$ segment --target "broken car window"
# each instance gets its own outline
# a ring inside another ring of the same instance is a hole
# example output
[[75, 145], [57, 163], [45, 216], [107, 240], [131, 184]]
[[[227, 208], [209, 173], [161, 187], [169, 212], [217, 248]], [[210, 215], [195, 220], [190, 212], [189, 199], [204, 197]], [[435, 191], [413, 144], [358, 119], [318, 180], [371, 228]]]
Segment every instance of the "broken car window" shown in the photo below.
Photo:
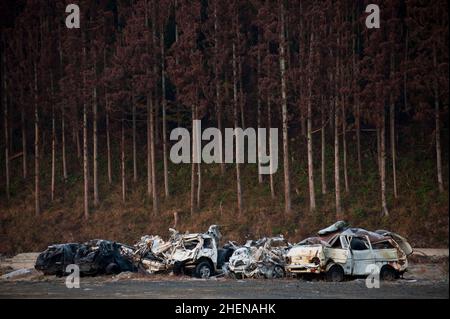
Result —
[[191, 250], [195, 249], [199, 242], [198, 240], [188, 240], [190, 241], [185, 241], [184, 244], [185, 249], [190, 250]]
[[340, 238], [338, 237], [334, 242], [331, 247], [334, 248], [338, 249], [342, 249], [343, 248], [342, 245]]
[[383, 241], [378, 243], [372, 244], [372, 248], [375, 249], [389, 249], [396, 248], [388, 241]]
[[369, 246], [364, 238], [353, 237], [350, 243], [351, 249], [354, 250], [365, 250], [369, 249]]
[[209, 249], [213, 249], [212, 240], [211, 238], [206, 238], [204, 239], [203, 248]]

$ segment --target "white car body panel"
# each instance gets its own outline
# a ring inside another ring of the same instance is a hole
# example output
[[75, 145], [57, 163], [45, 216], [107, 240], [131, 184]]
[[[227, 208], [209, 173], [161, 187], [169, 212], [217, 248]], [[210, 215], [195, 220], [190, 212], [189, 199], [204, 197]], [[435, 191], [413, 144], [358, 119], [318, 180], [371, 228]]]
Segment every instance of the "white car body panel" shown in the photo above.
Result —
[[[393, 240], [388, 243], [396, 248], [390, 248], [374, 249], [368, 238], [358, 238], [361, 240], [365, 240], [366, 248], [362, 250], [350, 249], [351, 236], [339, 235], [339, 237], [331, 241], [333, 245], [339, 240], [340, 248], [331, 247], [320, 244], [297, 245], [291, 248], [287, 255], [287, 259], [286, 270], [292, 273], [321, 273], [327, 271], [327, 267], [331, 264], [339, 264], [343, 269], [345, 275], [362, 276], [369, 275], [371, 271], [369, 265], [377, 265], [381, 270], [381, 267], [388, 264], [400, 273], [404, 272], [407, 267], [407, 262], [406, 255]], [[317, 258], [313, 263], [313, 258]]]

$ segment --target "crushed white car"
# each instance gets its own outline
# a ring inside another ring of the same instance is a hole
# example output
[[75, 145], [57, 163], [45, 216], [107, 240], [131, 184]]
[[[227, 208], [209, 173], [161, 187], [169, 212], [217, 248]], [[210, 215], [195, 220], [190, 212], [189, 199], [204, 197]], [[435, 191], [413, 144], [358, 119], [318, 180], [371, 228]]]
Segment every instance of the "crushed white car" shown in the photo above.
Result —
[[207, 278], [221, 272], [222, 267], [234, 251], [233, 247], [225, 245], [224, 248], [219, 248], [219, 244], [221, 237], [218, 225], [211, 225], [206, 233], [179, 234], [175, 229], [170, 229], [172, 234], [170, 238], [166, 243], [160, 236], [145, 236], [135, 245], [136, 249], [134, 257], [136, 262], [138, 262], [147, 273], [152, 273], [171, 270], [176, 274], [191, 274], [199, 278]]
[[291, 248], [286, 256], [286, 270], [293, 275], [308, 274], [325, 274], [328, 281], [343, 281], [345, 276], [366, 276], [372, 273], [374, 264], [379, 269], [380, 279], [385, 280], [393, 280], [401, 276], [407, 269], [408, 265], [407, 258], [412, 252], [412, 248], [404, 238], [397, 234], [383, 230], [373, 232], [358, 228], [350, 228], [344, 221], [340, 221], [318, 232], [318, 236], [308, 238]]
[[283, 236], [278, 236], [280, 237], [263, 238], [257, 241], [248, 241], [243, 247], [237, 248], [229, 259], [228, 268], [229, 273], [232, 277], [241, 278], [281, 278], [285, 276], [284, 264], [285, 256], [291, 245], [288, 242]]

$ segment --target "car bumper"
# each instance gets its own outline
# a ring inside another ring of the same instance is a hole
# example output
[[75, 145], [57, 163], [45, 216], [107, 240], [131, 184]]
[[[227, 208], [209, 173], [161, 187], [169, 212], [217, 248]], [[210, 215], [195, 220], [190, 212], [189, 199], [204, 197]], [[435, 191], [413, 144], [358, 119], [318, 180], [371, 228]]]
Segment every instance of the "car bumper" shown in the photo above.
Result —
[[312, 264], [291, 264], [285, 266], [286, 270], [292, 273], [320, 273], [321, 271], [320, 265]]

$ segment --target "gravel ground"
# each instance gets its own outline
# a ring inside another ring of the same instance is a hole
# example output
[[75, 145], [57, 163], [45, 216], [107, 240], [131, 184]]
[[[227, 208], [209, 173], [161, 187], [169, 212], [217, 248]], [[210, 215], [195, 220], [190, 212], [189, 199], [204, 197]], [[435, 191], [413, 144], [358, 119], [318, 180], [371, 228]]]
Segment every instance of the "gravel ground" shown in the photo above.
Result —
[[13, 279], [0, 281], [0, 298], [147, 298], [166, 298], [183, 299], [220, 298], [239, 299], [262, 298], [285, 299], [334, 298], [449, 298], [448, 273], [448, 264], [435, 263], [411, 265], [409, 273], [405, 274], [405, 278], [392, 282], [382, 282], [380, 288], [367, 289], [364, 279], [353, 279], [340, 283], [332, 283], [319, 280], [310, 281], [290, 278], [275, 280], [254, 279], [236, 280], [221, 278], [215, 278], [207, 280], [201, 280], [185, 277], [165, 276], [161, 275], [144, 277], [138, 274], [124, 273], [114, 277], [107, 276], [95, 277], [81, 277], [79, 289], [68, 289], [65, 284], [65, 278], [45, 277], [36, 272]]

